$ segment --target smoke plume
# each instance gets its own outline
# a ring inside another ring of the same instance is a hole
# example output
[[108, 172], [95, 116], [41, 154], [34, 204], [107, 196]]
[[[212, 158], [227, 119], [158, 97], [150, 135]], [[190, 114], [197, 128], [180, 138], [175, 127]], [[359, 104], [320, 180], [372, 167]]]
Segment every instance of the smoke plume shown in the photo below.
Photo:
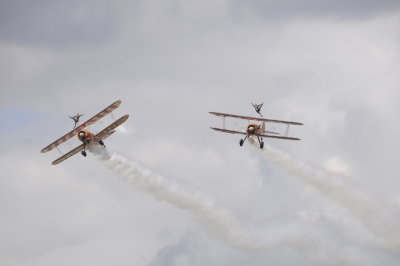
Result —
[[213, 198], [188, 185], [180, 183], [170, 178], [165, 177], [155, 173], [151, 170], [138, 162], [128, 159], [99, 147], [92, 147], [91, 150], [104, 165], [122, 179], [136, 188], [146, 193], [159, 200], [165, 201], [179, 208], [190, 212], [200, 223], [204, 225], [212, 232], [230, 245], [240, 249], [251, 250], [268, 250], [285, 247], [291, 247], [297, 249], [316, 249], [312, 234], [303, 228], [300, 230], [296, 224], [290, 224], [268, 227], [260, 236], [260, 232], [255, 233], [244, 229], [228, 210], [222, 207], [217, 205]]
[[321, 169], [317, 169], [311, 166], [293, 158], [287, 154], [271, 147], [266, 144], [262, 150], [258, 148], [258, 143], [251, 139], [250, 142], [268, 159], [283, 169], [289, 174], [295, 177], [301, 182], [312, 187], [321, 193], [346, 209], [360, 221], [368, 231], [374, 235], [378, 243], [385, 247], [400, 254], [400, 227], [398, 223], [400, 216], [400, 209], [387, 199], [377, 193], [373, 193], [360, 184], [354, 183], [350, 178], [325, 171]]

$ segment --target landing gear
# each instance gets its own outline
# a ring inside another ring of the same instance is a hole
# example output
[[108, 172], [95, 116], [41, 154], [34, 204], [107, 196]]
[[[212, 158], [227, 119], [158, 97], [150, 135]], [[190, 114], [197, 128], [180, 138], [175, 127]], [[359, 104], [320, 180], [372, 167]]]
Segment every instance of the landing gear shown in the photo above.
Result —
[[104, 147], [106, 147], [103, 141], [101, 140], [99, 140], [99, 144], [103, 146]]
[[86, 149], [86, 147], [87, 143], [84, 143], [84, 148], [81, 152], [81, 153], [85, 158], [87, 156]]
[[240, 143], [239, 141], [240, 146], [243, 146], [244, 142], [248, 137], [246, 134], [246, 137], [244, 139], [240, 139]]
[[260, 149], [263, 149], [264, 145], [263, 139], [261, 136], [261, 140], [259, 136], [257, 136], [260, 146]]

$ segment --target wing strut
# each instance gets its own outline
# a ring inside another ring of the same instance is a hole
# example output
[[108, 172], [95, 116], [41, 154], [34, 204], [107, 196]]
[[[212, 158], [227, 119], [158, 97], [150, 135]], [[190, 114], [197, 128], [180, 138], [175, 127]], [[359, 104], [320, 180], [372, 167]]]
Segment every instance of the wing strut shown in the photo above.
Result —
[[288, 123], [287, 126], [285, 136], [287, 137], [289, 132], [289, 128], [290, 126]]

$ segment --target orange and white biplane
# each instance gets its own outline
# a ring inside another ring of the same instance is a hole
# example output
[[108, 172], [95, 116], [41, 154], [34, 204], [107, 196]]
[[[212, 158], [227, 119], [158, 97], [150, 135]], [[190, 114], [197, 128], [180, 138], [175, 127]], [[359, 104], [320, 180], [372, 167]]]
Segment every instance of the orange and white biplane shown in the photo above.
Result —
[[40, 151], [43, 153], [47, 152], [55, 148], [73, 137], [77, 135], [78, 139], [82, 142], [82, 144], [65, 154], [63, 156], [52, 162], [53, 166], [60, 163], [79, 152], [86, 157], [86, 148], [90, 147], [90, 146], [95, 144], [105, 146], [103, 140], [115, 133], [115, 129], [123, 123], [129, 118], [129, 115], [127, 114], [123, 116], [104, 129], [98, 133], [94, 134], [90, 132], [85, 128], [92, 124], [93, 124], [120, 106], [121, 102], [122, 101], [118, 100], [113, 103], [103, 110], [68, 133], [47, 146]]
[[[300, 140], [299, 138], [289, 137], [288, 134], [290, 125], [303, 125], [302, 123], [296, 122], [269, 119], [254, 117], [245, 116], [214, 112], [209, 112], [209, 113], [219, 117], [223, 117], [223, 128], [217, 128], [211, 127], [211, 129], [221, 132], [233, 134], [238, 134], [245, 135], [244, 139], [240, 139], [239, 145], [242, 146], [245, 140], [252, 136], [257, 138], [262, 150], [264, 146], [263, 138], [273, 138], [291, 140]], [[248, 120], [249, 124], [247, 126], [245, 130], [241, 131], [231, 130], [229, 129], [225, 129], [225, 118], [227, 117], [235, 118], [239, 119]], [[266, 123], [275, 123], [284, 124], [287, 126], [285, 135], [283, 136], [276, 132], [268, 131], [266, 129]], [[250, 121], [257, 121], [262, 122], [259, 124], [256, 122], [251, 123]]]

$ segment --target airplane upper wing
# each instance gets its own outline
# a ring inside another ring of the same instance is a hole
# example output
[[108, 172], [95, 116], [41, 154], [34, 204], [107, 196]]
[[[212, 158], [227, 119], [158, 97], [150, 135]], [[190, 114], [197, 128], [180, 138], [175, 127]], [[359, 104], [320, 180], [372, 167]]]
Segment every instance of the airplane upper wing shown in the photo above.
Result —
[[80, 145], [69, 152], [62, 156], [56, 160], [52, 162], [52, 165], [55, 165], [60, 163], [72, 156], [84, 149], [84, 144], [82, 144]]
[[275, 123], [279, 123], [293, 125], [303, 125], [302, 123], [289, 121], [276, 120], [268, 119], [253, 117], [244, 116], [228, 114], [224, 113], [212, 112], [208, 112], [211, 114], [222, 117], [231, 117], [240, 119], [251, 120], [266, 122]]
[[244, 132], [231, 130], [216, 128], [211, 127], [211, 129], [222, 132], [234, 134], [239, 134], [246, 135], [246, 133]]
[[47, 152], [53, 149], [79, 133], [81, 130], [90, 125], [94, 123], [120, 106], [121, 102], [120, 100], [117, 100], [106, 108], [85, 122], [68, 133], [55, 141], [44, 148], [40, 151], [43, 153]]

